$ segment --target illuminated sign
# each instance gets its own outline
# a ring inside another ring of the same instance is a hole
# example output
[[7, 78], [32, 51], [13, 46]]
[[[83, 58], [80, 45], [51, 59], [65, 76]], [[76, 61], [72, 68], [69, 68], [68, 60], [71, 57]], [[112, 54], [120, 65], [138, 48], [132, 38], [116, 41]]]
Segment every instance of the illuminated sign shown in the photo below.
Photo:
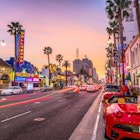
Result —
[[25, 79], [29, 82], [33, 81], [33, 78], [29, 77], [31, 78], [27, 78]]
[[23, 77], [30, 77], [32, 75], [29, 73], [22, 73], [16, 72], [16, 76]]
[[23, 29], [23, 32], [22, 30], [18, 39], [18, 42], [16, 42], [20, 44], [17, 45], [18, 51], [17, 56], [18, 54], [17, 59], [17, 61], [20, 65], [23, 64], [24, 60], [24, 36], [25, 32]]
[[25, 81], [25, 77], [17, 77], [16, 75], [15, 80], [16, 81]]
[[33, 78], [33, 81], [38, 82], [39, 80], [39, 78]]
[[54, 64], [49, 64], [49, 69], [51, 74], [52, 73], [56, 71], [56, 65]]

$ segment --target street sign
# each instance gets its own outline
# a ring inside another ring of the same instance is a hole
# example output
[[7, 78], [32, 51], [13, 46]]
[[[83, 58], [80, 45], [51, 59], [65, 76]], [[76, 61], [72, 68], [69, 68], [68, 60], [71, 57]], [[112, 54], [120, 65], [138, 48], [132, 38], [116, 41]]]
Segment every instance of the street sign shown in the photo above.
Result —
[[114, 53], [114, 62], [117, 63], [118, 63], [121, 57], [121, 51], [119, 50], [115, 50]]

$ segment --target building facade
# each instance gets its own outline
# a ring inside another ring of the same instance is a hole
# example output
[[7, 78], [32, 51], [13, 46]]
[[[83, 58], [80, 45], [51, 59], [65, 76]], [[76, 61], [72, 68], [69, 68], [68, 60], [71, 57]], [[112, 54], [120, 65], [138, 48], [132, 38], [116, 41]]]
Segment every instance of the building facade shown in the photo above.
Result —
[[129, 73], [130, 71], [132, 85], [137, 88], [140, 89], [140, 38], [137, 34], [136, 36], [133, 40], [127, 47], [126, 52], [125, 50], [126, 64], [126, 68], [129, 68]]
[[132, 2], [128, 9], [127, 10], [129, 14], [129, 17], [126, 17], [123, 21], [124, 30], [123, 34], [124, 38], [124, 44], [128, 45], [128, 44], [132, 43], [131, 42], [135, 37], [138, 32], [137, 18], [136, 15], [136, 9], [134, 5], [134, 0], [132, 0]]

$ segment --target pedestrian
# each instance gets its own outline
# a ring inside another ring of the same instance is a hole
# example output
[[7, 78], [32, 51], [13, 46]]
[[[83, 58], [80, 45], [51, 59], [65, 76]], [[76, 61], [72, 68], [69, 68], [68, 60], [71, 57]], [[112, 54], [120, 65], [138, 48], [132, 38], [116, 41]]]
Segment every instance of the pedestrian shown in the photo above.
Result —
[[125, 85], [122, 85], [121, 89], [124, 94], [126, 95], [130, 95], [129, 89], [127, 85], [123, 84]]

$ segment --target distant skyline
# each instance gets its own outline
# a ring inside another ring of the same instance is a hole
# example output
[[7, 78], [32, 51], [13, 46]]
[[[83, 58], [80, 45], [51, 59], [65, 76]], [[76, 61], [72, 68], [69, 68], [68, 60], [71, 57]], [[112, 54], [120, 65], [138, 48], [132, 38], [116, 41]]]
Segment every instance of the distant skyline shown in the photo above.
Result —
[[85, 55], [91, 60], [99, 75], [99, 77], [103, 77], [105, 72], [104, 70], [104, 66], [106, 59], [106, 53], [105, 49], [107, 46], [107, 41], [108, 37], [105, 30], [108, 25], [108, 21], [107, 16], [105, 12], [105, 0], [100, 0], [96, 1], [90, 0], [1, 0], [0, 9], [0, 15], [1, 19], [0, 26], [0, 40], [4, 39], [6, 43], [5, 47], [0, 46], [1, 48], [0, 54], [1, 58], [8, 58], [14, 56], [14, 37], [10, 35], [7, 31], [8, 29], [7, 25], [11, 23], [11, 21], [18, 22], [22, 25], [25, 32], [25, 50], [24, 59], [29, 61], [41, 70], [42, 66], [47, 64], [47, 57], [43, 53], [43, 48], [49, 46], [53, 49], [53, 53], [50, 56], [50, 62], [58, 64], [55, 59], [56, 54], [62, 54], [64, 59], [64, 60], [68, 60], [71, 64], [71, 69], [73, 68], [72, 63], [73, 60], [76, 59], [76, 50], [78, 47], [79, 53], [79, 59], [83, 59]]

